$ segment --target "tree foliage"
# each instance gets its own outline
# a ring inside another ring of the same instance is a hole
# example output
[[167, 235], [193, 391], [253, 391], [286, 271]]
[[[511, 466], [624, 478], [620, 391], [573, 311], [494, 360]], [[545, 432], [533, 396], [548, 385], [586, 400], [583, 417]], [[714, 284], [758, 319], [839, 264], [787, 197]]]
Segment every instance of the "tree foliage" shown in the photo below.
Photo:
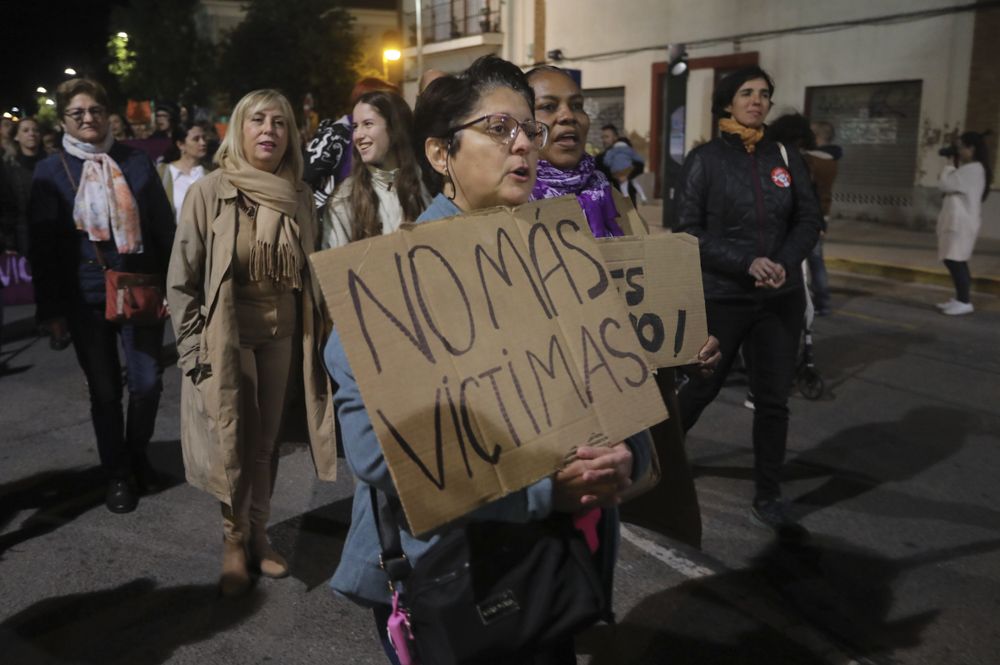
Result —
[[321, 117], [335, 116], [345, 110], [361, 58], [359, 41], [352, 29], [353, 17], [334, 0], [248, 0], [246, 18], [227, 36], [219, 62], [219, 87], [229, 95], [231, 104], [251, 90], [259, 88], [277, 88], [287, 96], [295, 108], [299, 109], [305, 93], [312, 92]]
[[[199, 0], [130, 0], [126, 6], [115, 6], [112, 11], [110, 27], [113, 33], [108, 43], [110, 61], [109, 70], [115, 75], [124, 94], [135, 99], [158, 99], [202, 103], [206, 100], [212, 79], [213, 54], [211, 45], [197, 34], [194, 17]], [[120, 32], [128, 33], [127, 40], [116, 35]]]

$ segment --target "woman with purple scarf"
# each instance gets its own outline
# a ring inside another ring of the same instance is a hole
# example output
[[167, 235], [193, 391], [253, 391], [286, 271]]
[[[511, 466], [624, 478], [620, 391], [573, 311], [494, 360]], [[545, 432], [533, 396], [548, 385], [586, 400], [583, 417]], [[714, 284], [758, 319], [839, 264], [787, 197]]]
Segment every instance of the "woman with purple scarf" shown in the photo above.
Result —
[[535, 111], [536, 119], [547, 124], [551, 129], [548, 143], [542, 151], [538, 163], [537, 180], [530, 199], [537, 200], [572, 194], [576, 195], [595, 237], [622, 236], [623, 232], [616, 220], [618, 214], [607, 177], [597, 169], [594, 159], [584, 151], [591, 120], [584, 109], [582, 92], [577, 84], [564, 70], [550, 66], [540, 66], [528, 72], [527, 77], [535, 93]]
[[[617, 221], [619, 214], [614, 203], [610, 181], [596, 167], [595, 160], [584, 151], [591, 120], [584, 109], [584, 96], [578, 84], [565, 70], [551, 66], [540, 66], [528, 72], [527, 78], [535, 94], [535, 119], [550, 126], [549, 139], [539, 156], [536, 181], [531, 198], [535, 200], [575, 194], [595, 238], [625, 235]], [[622, 508], [625, 519], [653, 528], [694, 546], [700, 546], [701, 524], [697, 499], [684, 448], [684, 434], [679, 424], [677, 400], [672, 368], [657, 370], [657, 383], [671, 418], [651, 430], [663, 477], [656, 489], [630, 502]], [[718, 340], [710, 336], [699, 353], [700, 362], [691, 369], [710, 375], [719, 361]]]

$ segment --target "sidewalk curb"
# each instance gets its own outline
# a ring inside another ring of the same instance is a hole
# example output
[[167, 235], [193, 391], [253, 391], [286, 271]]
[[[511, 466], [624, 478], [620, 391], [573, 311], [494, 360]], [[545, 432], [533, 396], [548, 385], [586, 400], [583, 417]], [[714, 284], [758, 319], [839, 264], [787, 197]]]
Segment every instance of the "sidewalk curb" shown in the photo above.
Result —
[[[838, 258], [827, 256], [824, 261], [829, 270], [875, 276], [897, 281], [915, 283], [929, 284], [947, 287], [952, 287], [953, 283], [950, 276], [947, 272], [887, 263]], [[1000, 277], [989, 275], [985, 276], [972, 276], [972, 290], [977, 293], [1000, 295]]]

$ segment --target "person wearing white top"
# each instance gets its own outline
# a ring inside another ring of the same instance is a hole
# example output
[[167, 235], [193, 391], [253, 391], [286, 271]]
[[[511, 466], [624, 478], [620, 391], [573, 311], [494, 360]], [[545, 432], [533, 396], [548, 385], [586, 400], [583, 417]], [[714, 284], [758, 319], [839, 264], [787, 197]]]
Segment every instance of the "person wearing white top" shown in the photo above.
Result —
[[936, 306], [946, 315], [962, 315], [971, 313], [975, 310], [970, 300], [971, 276], [968, 265], [981, 224], [981, 204], [988, 194], [991, 177], [987, 148], [982, 134], [975, 132], [965, 132], [955, 146], [954, 164], [946, 165], [940, 176], [939, 186], [943, 194], [942, 207], [937, 219], [938, 253], [952, 277], [956, 291], [956, 297]]
[[177, 223], [179, 223], [184, 199], [191, 185], [205, 175], [203, 163], [207, 153], [207, 136], [203, 127], [199, 125], [176, 128], [173, 133], [173, 145], [164, 156], [164, 161], [157, 168], [159, 174], [168, 198], [174, 211]]
[[426, 207], [429, 198], [421, 185], [421, 175], [412, 146], [412, 111], [401, 97], [389, 91], [374, 91], [361, 96], [353, 111], [353, 156], [351, 176], [338, 186], [322, 213], [321, 245], [323, 249], [340, 247], [351, 242], [394, 232], [405, 221], [414, 221]]

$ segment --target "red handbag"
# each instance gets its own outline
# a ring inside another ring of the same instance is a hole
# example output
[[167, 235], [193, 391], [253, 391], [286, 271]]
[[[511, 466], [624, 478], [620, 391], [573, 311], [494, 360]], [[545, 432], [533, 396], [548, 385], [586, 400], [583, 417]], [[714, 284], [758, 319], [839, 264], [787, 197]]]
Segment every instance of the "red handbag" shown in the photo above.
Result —
[[[165, 297], [165, 277], [159, 274], [131, 273], [112, 270], [107, 264], [97, 242], [92, 242], [97, 259], [104, 272], [106, 297], [105, 318], [112, 323], [128, 323], [136, 325], [155, 325], [168, 318], [169, 313]], [[64, 156], [60, 153], [63, 166], [72, 186], [77, 186], [70, 172]]]

